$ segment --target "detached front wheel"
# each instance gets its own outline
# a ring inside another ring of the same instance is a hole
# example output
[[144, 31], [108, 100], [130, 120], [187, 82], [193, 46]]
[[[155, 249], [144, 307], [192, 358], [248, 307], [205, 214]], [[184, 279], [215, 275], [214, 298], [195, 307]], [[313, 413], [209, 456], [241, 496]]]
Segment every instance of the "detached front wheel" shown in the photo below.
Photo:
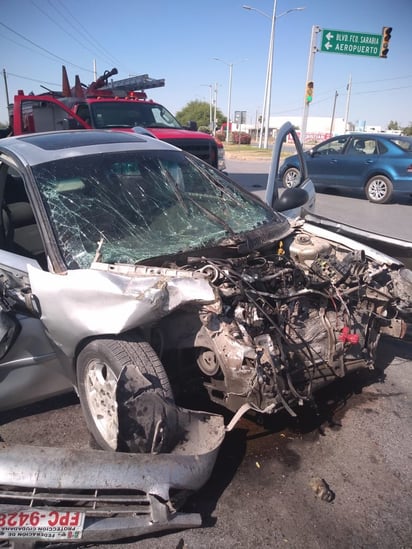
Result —
[[367, 198], [370, 202], [384, 204], [382, 203], [387, 203], [391, 200], [393, 193], [393, 187], [392, 183], [388, 177], [381, 175], [376, 175], [369, 179], [366, 185], [365, 189], [365, 193]]
[[[121, 385], [127, 385], [128, 379], [124, 376], [134, 371], [140, 376], [140, 388], [146, 392], [156, 393], [161, 397], [173, 403], [173, 398], [169, 380], [159, 359], [150, 344], [144, 341], [134, 341], [130, 336], [121, 335], [117, 337], [98, 338], [91, 341], [80, 352], [77, 359], [77, 382], [80, 401], [87, 427], [100, 448], [106, 450], [117, 450], [119, 445], [119, 414], [118, 389], [119, 379], [122, 374], [125, 378]], [[130, 383], [132, 392], [140, 390], [132, 379]]]

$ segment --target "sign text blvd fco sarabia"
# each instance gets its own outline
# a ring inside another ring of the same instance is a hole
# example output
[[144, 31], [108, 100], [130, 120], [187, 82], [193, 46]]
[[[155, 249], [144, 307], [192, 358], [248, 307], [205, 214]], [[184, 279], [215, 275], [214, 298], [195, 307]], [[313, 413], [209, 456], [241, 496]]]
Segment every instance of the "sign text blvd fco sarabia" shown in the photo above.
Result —
[[323, 29], [322, 37], [321, 50], [323, 52], [348, 54], [378, 57], [380, 56], [380, 52], [382, 37], [380, 34], [359, 33], [353, 32], [327, 29]]

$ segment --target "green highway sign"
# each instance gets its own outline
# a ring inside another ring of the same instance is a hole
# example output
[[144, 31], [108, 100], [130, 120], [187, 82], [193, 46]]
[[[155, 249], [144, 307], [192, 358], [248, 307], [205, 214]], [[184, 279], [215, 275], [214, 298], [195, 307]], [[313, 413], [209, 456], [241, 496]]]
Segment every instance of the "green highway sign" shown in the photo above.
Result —
[[348, 31], [325, 29], [323, 29], [322, 34], [321, 52], [325, 52], [352, 55], [358, 55], [376, 57], [380, 57], [381, 52], [382, 34], [361, 33]]

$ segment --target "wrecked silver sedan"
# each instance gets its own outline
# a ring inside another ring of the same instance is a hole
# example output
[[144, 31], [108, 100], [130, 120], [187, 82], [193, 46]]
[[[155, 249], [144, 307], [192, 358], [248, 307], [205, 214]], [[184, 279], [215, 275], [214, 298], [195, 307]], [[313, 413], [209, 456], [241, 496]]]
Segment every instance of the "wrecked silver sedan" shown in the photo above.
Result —
[[[157, 455], [173, 453], [192, 436], [188, 423], [211, 424], [206, 436], [209, 474], [223, 433], [213, 414], [196, 419], [183, 406], [187, 395], [207, 394], [209, 400], [235, 413], [230, 428], [248, 410], [271, 415], [283, 409], [294, 415], [298, 406], [311, 400], [316, 389], [359, 367], [373, 368], [381, 332], [402, 338], [412, 314], [412, 273], [400, 262], [354, 241], [298, 219], [292, 221], [234, 184], [229, 178], [193, 157], [169, 145], [142, 135], [94, 131], [50, 133], [3, 139], [0, 143], [0, 190], [3, 202], [0, 260], [1, 304], [0, 407], [9, 408], [75, 387], [89, 430], [101, 449]], [[277, 201], [273, 188], [268, 203], [293, 212], [309, 197], [306, 190], [289, 188]], [[169, 485], [196, 489], [200, 482], [183, 483], [169, 478]], [[10, 456], [3, 456], [0, 484], [4, 484]], [[153, 491], [164, 501], [168, 500], [164, 491]], [[42, 475], [26, 475], [27, 484]], [[64, 455], [60, 466], [72, 459]], [[208, 480], [203, 469], [200, 483]], [[55, 462], [54, 457], [45, 452], [46, 459]]]
[[[2, 291], [2, 370], [16, 376], [16, 361], [29, 372], [32, 365], [62, 374], [78, 392], [89, 429], [101, 448], [140, 451], [167, 451], [174, 439], [173, 401], [196, 381], [205, 388], [211, 400], [236, 413], [246, 407], [267, 414], [285, 408], [292, 414], [294, 406], [311, 398], [313, 389], [361, 365], [372, 366], [380, 332], [402, 335], [411, 304], [411, 274], [402, 264], [343, 237], [298, 221], [293, 223], [232, 183], [227, 177], [180, 151], [147, 137], [107, 132], [57, 132], [2, 140], [0, 149], [4, 239], [0, 260]], [[0, 397], [3, 408], [21, 399], [39, 398], [27, 387], [20, 395], [17, 383], [14, 392]], [[33, 383], [28, 372], [19, 383]]]

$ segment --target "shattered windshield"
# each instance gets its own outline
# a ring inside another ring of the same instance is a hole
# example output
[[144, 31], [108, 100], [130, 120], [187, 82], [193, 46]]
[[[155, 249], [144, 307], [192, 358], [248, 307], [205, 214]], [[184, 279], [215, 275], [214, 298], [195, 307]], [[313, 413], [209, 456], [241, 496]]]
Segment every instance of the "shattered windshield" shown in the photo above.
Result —
[[152, 127], [181, 129], [181, 126], [171, 113], [161, 105], [154, 103], [149, 103], [134, 101], [127, 102], [105, 101], [97, 101], [90, 104], [91, 115], [94, 121], [94, 126], [101, 129], [117, 127]]
[[208, 166], [177, 151], [129, 151], [118, 153], [104, 153], [96, 155], [67, 158], [34, 167], [33, 172], [61, 252], [69, 268], [88, 268], [95, 259], [109, 264], [141, 262], [149, 258], [181, 253], [197, 249], [242, 241], [246, 232], [266, 226], [273, 228], [273, 222], [281, 238], [285, 233], [287, 223], [284, 218], [232, 185], [229, 180]]

